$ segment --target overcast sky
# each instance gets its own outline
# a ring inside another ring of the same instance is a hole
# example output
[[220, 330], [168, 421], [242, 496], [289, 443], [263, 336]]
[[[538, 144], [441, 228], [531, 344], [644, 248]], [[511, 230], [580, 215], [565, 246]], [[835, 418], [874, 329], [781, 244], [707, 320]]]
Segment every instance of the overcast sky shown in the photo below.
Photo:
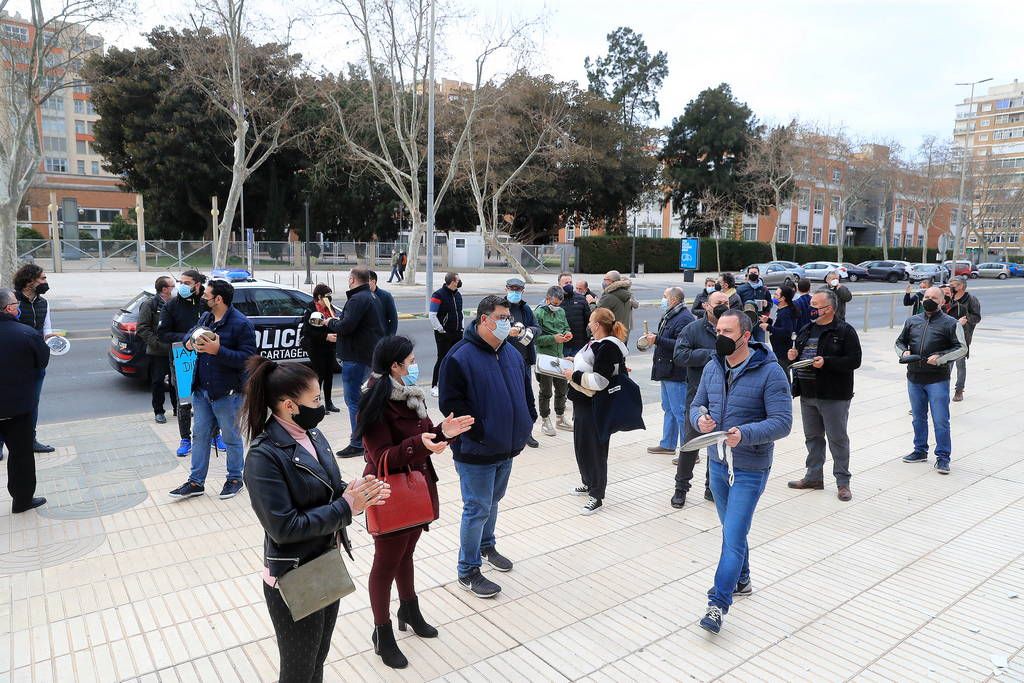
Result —
[[[954, 86], [958, 82], [993, 77], [998, 84], [1024, 78], [1024, 0], [964, 0], [960, 2], [912, 0], [718, 0], [714, 2], [640, 0], [458, 0], [467, 15], [442, 38], [447, 53], [439, 62], [439, 75], [471, 81], [475, 26], [495, 18], [542, 18], [532, 37], [536, 47], [533, 69], [585, 83], [584, 57], [604, 54], [607, 34], [618, 26], [628, 26], [643, 35], [651, 51], [665, 50], [669, 60], [669, 75], [660, 94], [661, 118], [656, 123], [667, 125], [703, 89], [726, 81], [763, 121], [785, 121], [793, 118], [846, 127], [855, 137], [896, 139], [908, 148], [916, 148], [923, 135], [950, 136], [954, 104], [967, 96], [967, 89]], [[315, 66], [335, 70], [358, 56], [343, 23], [322, 18], [294, 28], [295, 45]], [[107, 42], [125, 47], [143, 43], [138, 34], [160, 23], [178, 24], [186, 15], [188, 2], [141, 0], [137, 25], [106, 29]], [[299, 4], [249, 0], [253, 10], [264, 13], [271, 34], [285, 24], [282, 6]]]

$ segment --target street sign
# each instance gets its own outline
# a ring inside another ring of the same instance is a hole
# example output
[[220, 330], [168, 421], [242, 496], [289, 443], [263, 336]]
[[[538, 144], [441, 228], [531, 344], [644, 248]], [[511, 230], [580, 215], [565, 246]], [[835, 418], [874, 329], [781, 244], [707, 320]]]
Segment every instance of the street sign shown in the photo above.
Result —
[[679, 270], [698, 270], [700, 265], [699, 250], [699, 238], [682, 238], [680, 241], [680, 251]]

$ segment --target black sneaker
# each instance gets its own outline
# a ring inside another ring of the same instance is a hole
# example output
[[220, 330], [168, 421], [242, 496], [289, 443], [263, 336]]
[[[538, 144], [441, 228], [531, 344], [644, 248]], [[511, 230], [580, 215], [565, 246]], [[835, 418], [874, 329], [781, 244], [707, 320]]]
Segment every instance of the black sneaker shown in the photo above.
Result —
[[55, 452], [55, 448], [49, 445], [43, 444], [35, 440], [33, 443], [33, 453], [51, 453]]
[[709, 488], [705, 488], [704, 497], [705, 500], [713, 502], [714, 501], [714, 497], [712, 492]]
[[602, 507], [602, 501], [591, 496], [587, 502], [583, 507], [581, 514], [586, 516], [593, 514]]
[[482, 558], [493, 568], [501, 572], [508, 572], [512, 570], [513, 566], [512, 561], [502, 555], [492, 547], [481, 551]]
[[337, 452], [336, 455], [339, 458], [347, 458], [364, 457], [364, 449], [361, 447], [350, 445], [345, 448]]
[[222, 500], [230, 499], [239, 493], [242, 489], [244, 485], [242, 480], [238, 479], [232, 479], [226, 481], [218, 497]]
[[705, 615], [699, 622], [700, 627], [714, 634], [719, 634], [723, 621], [723, 612], [718, 606], [710, 605]]
[[459, 586], [464, 590], [471, 592], [475, 596], [486, 599], [495, 597], [501, 590], [500, 586], [484, 577], [478, 567], [465, 577], [459, 577], [458, 582]]
[[189, 481], [168, 494], [170, 498], [177, 500], [193, 497], [200, 496], [205, 493], [205, 486]]
[[585, 485], [581, 485], [572, 489], [571, 494], [577, 496], [589, 496], [589, 488]]
[[527, 440], [527, 446], [531, 448], [539, 448], [539, 442], [530, 435]]
[[919, 452], [913, 452], [901, 458], [904, 463], [912, 463], [927, 462], [928, 458], [928, 454]]
[[948, 475], [950, 472], [950, 465], [948, 460], [938, 460], [934, 466], [939, 474]]

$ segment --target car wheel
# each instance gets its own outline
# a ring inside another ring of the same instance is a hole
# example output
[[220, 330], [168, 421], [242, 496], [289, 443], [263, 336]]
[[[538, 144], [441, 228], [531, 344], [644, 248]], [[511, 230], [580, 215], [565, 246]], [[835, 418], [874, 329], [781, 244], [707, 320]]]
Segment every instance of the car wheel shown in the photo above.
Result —
[[791, 278], [790, 277], [786, 277], [783, 283], [783, 286], [791, 287], [793, 286], [793, 282]]
[[[890, 283], [894, 283], [898, 282], [900, 278], [898, 274], [894, 272], [887, 274], [886, 280]], [[909, 280], [909, 275], [908, 278]]]
[[850, 274], [848, 278], [850, 282], [857, 282], [859, 278], [856, 274]]
[[997, 277], [998, 279], [1003, 280], [1007, 277], [1005, 273], [999, 273]]
[[979, 277], [977, 273], [973, 272], [969, 275], [969, 279], [976, 279]]

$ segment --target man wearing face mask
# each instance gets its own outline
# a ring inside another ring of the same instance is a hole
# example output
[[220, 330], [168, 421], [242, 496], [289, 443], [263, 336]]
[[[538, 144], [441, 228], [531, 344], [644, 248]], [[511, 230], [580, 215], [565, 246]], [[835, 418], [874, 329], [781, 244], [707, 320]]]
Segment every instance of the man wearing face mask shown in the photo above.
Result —
[[431, 392], [433, 397], [438, 397], [438, 377], [441, 364], [448, 351], [463, 337], [463, 300], [460, 291], [462, 283], [459, 273], [449, 272], [444, 276], [444, 285], [431, 295], [428, 317], [433, 330], [436, 349], [436, 358], [432, 373]]
[[[540, 331], [535, 340], [536, 353], [560, 358], [565, 356], [564, 345], [573, 338], [561, 304], [565, 295], [562, 287], [553, 286], [547, 291], [544, 305], [538, 306], [534, 312]], [[538, 396], [538, 401], [543, 433], [548, 436], [556, 436], [556, 429], [572, 431], [574, 427], [565, 415], [566, 399], [568, 384], [565, 379], [537, 372], [536, 376], [540, 389]], [[553, 396], [556, 418], [554, 425], [550, 417], [550, 405]]]
[[830, 271], [826, 277], [826, 286], [835, 294], [836, 303], [835, 316], [841, 320], [845, 320], [846, 304], [852, 300], [852, 294], [846, 286], [841, 284], [841, 280], [838, 271]]
[[704, 288], [694, 298], [691, 307], [692, 314], [698, 319], [704, 317], [705, 313], [704, 309], [704, 305], [708, 300], [711, 294], [718, 290], [720, 287], [712, 276], [705, 279]]
[[[532, 309], [523, 298], [525, 283], [521, 278], [513, 277], [506, 280], [506, 298], [511, 316], [512, 327], [508, 336], [511, 344], [523, 357], [529, 370], [536, 362], [536, 350], [534, 342], [536, 336], [540, 334], [540, 329]], [[527, 441], [527, 445], [532, 448], [539, 448], [539, 443], [531, 434]]]
[[948, 314], [957, 320], [963, 328], [965, 340], [968, 350], [966, 354], [955, 362], [957, 377], [953, 402], [962, 402], [966, 376], [966, 363], [974, 330], [981, 320], [981, 305], [979, 299], [967, 292], [967, 279], [961, 276], [952, 279], [949, 285], [952, 297], [949, 307]]
[[[156, 423], [162, 424], [166, 423], [164, 406], [165, 386], [165, 379], [170, 373], [170, 360], [171, 344], [159, 339], [158, 330], [160, 317], [165, 305], [175, 297], [175, 284], [173, 278], [165, 275], [157, 278], [154, 284], [156, 295], [140, 307], [136, 335], [145, 342], [149, 365], [149, 376], [152, 404]], [[171, 396], [172, 409], [177, 413], [178, 406], [176, 396], [176, 392], [172, 389]]]
[[[206, 285], [203, 298], [208, 310], [200, 318], [195, 329], [191, 330], [182, 337], [185, 347], [197, 353], [192, 393], [195, 442], [192, 450], [190, 475], [187, 481], [168, 495], [177, 500], [203, 495], [209, 466], [210, 442], [216, 425], [220, 426], [227, 453], [227, 479], [219, 496], [221, 500], [233, 497], [242, 489], [243, 447], [239, 426], [246, 361], [257, 352], [254, 326], [248, 318], [232, 305], [234, 288], [228, 281], [216, 279]], [[203, 337], [193, 342], [193, 333], [202, 327], [216, 335], [211, 339]]]
[[719, 430], [728, 432], [723, 445], [708, 446], [712, 488], [717, 512], [722, 525], [722, 548], [713, 586], [708, 592], [708, 610], [698, 625], [712, 633], [718, 633], [735, 595], [751, 594], [748, 536], [756, 506], [767, 482], [773, 460], [774, 442], [788, 435], [792, 426], [792, 401], [789, 384], [771, 349], [764, 344], [750, 340], [752, 326], [748, 317], [737, 311], [726, 311], [717, 321], [715, 355], [705, 367], [689, 415], [690, 422], [703, 434]]
[[[18, 269], [13, 278], [14, 290], [21, 314], [17, 322], [31, 327], [42, 334], [44, 340], [53, 336], [50, 313], [47, 300], [43, 296], [49, 289], [46, 273], [36, 264], [25, 264]], [[51, 446], [40, 442], [35, 437], [36, 425], [38, 421], [38, 405], [45, 376], [45, 367], [39, 369], [37, 381], [33, 385], [36, 407], [32, 415], [33, 435], [33, 452], [38, 453], [51, 453], [56, 450]]]
[[[673, 354], [673, 363], [678, 368], [684, 368], [686, 373], [686, 413], [688, 417], [705, 366], [714, 354], [717, 334], [716, 327], [719, 318], [729, 309], [729, 297], [721, 291], [712, 292], [704, 305], [704, 316], [685, 326], [676, 342]], [[672, 508], [681, 508], [685, 505], [686, 495], [689, 490], [695, 465], [698, 460], [698, 451], [681, 451], [676, 461], [675, 488], [671, 501]], [[687, 417], [685, 424], [684, 442], [696, 437], [699, 433]], [[704, 494], [706, 500], [713, 500], [708, 472], [706, 467]]]
[[797, 336], [794, 347], [788, 350], [788, 361], [812, 359], [812, 366], [794, 371], [793, 395], [801, 397], [801, 415], [807, 449], [806, 473], [802, 479], [788, 482], [789, 489], [824, 489], [823, 476], [826, 440], [833, 458], [833, 470], [837, 485], [837, 496], [840, 501], [847, 502], [852, 499], [849, 468], [850, 442], [847, 428], [854, 383], [854, 371], [861, 366], [862, 354], [858, 335], [853, 327], [837, 316], [835, 291], [824, 287], [813, 295], [811, 306], [812, 324], [802, 329]]
[[458, 568], [459, 587], [481, 598], [495, 597], [501, 590], [500, 586], [484, 577], [479, 570], [483, 560], [500, 573], [510, 571], [514, 564], [496, 550], [495, 530], [499, 503], [506, 491], [513, 459], [526, 445], [537, 416], [528, 366], [510, 336], [512, 317], [509, 303], [502, 297], [491, 295], [480, 301], [475, 319], [467, 328], [464, 336], [445, 357], [440, 372], [440, 409], [443, 414], [469, 415], [476, 419], [473, 426], [451, 445], [463, 501]]
[[743, 305], [751, 301], [756, 307], [756, 316], [767, 315], [772, 308], [771, 295], [760, 276], [760, 272], [758, 266], [749, 266], [746, 281], [737, 286], [736, 293]]
[[573, 337], [563, 344], [563, 354], [567, 357], [572, 357], [591, 339], [588, 324], [590, 315], [596, 306], [596, 299], [590, 304], [586, 295], [574, 288], [571, 274], [562, 272], [559, 276], [558, 282], [564, 293], [561, 305]]
[[952, 363], [966, 355], [967, 349], [964, 326], [941, 310], [944, 299], [941, 289], [933, 286], [926, 290], [923, 303], [923, 312], [908, 319], [895, 343], [896, 350], [901, 358], [915, 357], [907, 363], [908, 390], [913, 418], [914, 438], [914, 451], [902, 458], [906, 463], [928, 462], [928, 415], [930, 411], [935, 432], [935, 469], [941, 474], [948, 474], [950, 470], [951, 444], [949, 413], [949, 388]]
[[675, 454], [678, 447], [685, 441], [686, 425], [686, 402], [687, 388], [685, 367], [675, 365], [673, 359], [676, 343], [685, 327], [696, 320], [685, 305], [682, 288], [673, 287], [665, 290], [661, 301], [662, 315], [658, 325], [658, 331], [647, 335], [646, 341], [654, 350], [651, 374], [651, 379], [661, 383], [661, 403], [663, 411], [663, 433], [660, 443], [647, 449], [650, 454]]

